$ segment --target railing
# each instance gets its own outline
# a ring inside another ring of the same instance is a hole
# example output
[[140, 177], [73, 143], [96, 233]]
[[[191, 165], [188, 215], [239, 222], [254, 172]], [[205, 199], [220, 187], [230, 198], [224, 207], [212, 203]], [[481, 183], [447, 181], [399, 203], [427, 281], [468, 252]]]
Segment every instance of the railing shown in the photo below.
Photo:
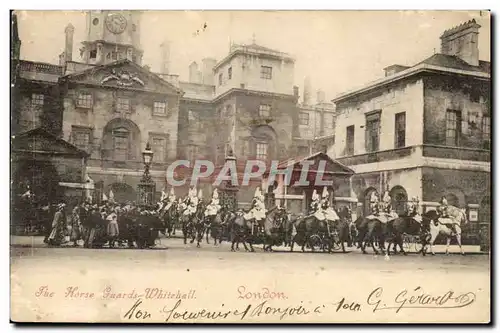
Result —
[[62, 75], [63, 73], [63, 67], [55, 65], [43, 63], [39, 63], [27, 61], [22, 61], [20, 65], [20, 71], [38, 72], [51, 74], [58, 75]]

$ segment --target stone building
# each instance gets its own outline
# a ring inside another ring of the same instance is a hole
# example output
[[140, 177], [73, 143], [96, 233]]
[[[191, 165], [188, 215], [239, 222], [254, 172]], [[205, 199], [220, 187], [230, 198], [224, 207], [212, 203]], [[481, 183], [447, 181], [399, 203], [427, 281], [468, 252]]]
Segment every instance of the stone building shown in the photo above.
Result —
[[[164, 41], [158, 49], [162, 55], [159, 74], [142, 64], [143, 53], [140, 38], [140, 11], [95, 10], [86, 12], [86, 34], [79, 51], [79, 60], [73, 53], [73, 39], [75, 28], [69, 23], [64, 32], [65, 46], [57, 65], [23, 60], [19, 61], [19, 81], [13, 92], [16, 107], [12, 111], [15, 133], [21, 133], [40, 128], [87, 154], [85, 179], [94, 185], [94, 197], [98, 198], [112, 190], [117, 201], [137, 200], [136, 190], [144, 169], [141, 153], [149, 142], [154, 153], [151, 171], [157, 194], [166, 186], [166, 169], [175, 159], [207, 159], [220, 166], [230, 151], [236, 156], [239, 165], [243, 167], [247, 159], [282, 160], [305, 153], [326, 150], [325, 145], [333, 143], [333, 109], [321, 94], [318, 103], [299, 104], [298, 87], [294, 87], [294, 58], [288, 54], [252, 43], [231, 45], [229, 52], [221, 61], [207, 57], [189, 65], [189, 81], [181, 81], [170, 69], [170, 42]], [[239, 192], [239, 202], [249, 202], [260, 181], [256, 181]], [[210, 178], [201, 184], [206, 196], [211, 195]], [[184, 195], [188, 186], [176, 189], [177, 195]], [[189, 183], [189, 168], [185, 174]], [[306, 112], [311, 120], [305, 121]]]
[[467, 209], [469, 219], [473, 224], [490, 222], [491, 94], [490, 62], [478, 60], [478, 43], [479, 25], [473, 20], [446, 31], [441, 36], [441, 53], [435, 54], [413, 66], [392, 65], [385, 69], [385, 77], [354, 90], [343, 93], [333, 100], [336, 105], [336, 143], [331, 152], [339, 161], [353, 169], [356, 173], [352, 180], [353, 189], [366, 213], [368, 208], [367, 201], [373, 191], [380, 193], [389, 188], [396, 209], [403, 212], [407, 200], [415, 196], [419, 197], [424, 210], [436, 207], [444, 195], [450, 204]]

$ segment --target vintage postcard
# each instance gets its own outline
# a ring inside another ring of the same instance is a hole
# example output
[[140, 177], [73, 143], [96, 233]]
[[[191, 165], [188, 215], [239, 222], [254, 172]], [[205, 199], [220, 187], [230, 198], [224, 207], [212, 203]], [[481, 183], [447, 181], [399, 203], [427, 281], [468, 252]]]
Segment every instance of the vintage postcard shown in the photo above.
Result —
[[491, 107], [490, 11], [145, 11], [123, 10], [47, 11], [20, 10], [11, 12], [11, 320], [17, 322], [158, 323], [490, 323]]

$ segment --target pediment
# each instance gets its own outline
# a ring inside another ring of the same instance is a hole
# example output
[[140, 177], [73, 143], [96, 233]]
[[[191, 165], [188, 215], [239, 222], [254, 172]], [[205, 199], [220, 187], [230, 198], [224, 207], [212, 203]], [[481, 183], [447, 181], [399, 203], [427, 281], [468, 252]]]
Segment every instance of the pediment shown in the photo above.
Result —
[[173, 94], [180, 92], [180, 89], [153, 73], [134, 63], [127, 60], [121, 60], [116, 62], [91, 68], [80, 72], [67, 75], [65, 78], [73, 82], [78, 82], [102, 86], [107, 86], [119, 88], [124, 88], [144, 90]]
[[11, 142], [13, 152], [26, 152], [46, 154], [59, 154], [83, 157], [88, 155], [85, 151], [81, 150], [72, 144], [49, 133], [41, 128], [38, 128], [33, 130], [23, 133], [13, 138]]

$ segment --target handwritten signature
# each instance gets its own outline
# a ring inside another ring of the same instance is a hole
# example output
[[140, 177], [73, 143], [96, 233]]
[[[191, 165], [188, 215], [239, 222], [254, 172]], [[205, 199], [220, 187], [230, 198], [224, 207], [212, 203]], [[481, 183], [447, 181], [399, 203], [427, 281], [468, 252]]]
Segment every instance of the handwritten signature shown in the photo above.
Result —
[[419, 286], [412, 290], [405, 289], [397, 294], [391, 302], [386, 300], [391, 297], [384, 295], [384, 290], [381, 286], [375, 289], [368, 296], [366, 301], [369, 306], [372, 306], [373, 312], [384, 310], [397, 310], [394, 312], [398, 313], [403, 309], [443, 309], [460, 308], [468, 306], [475, 302], [476, 296], [474, 292], [458, 293], [450, 290], [441, 294], [434, 294], [428, 293], [421, 287]]

